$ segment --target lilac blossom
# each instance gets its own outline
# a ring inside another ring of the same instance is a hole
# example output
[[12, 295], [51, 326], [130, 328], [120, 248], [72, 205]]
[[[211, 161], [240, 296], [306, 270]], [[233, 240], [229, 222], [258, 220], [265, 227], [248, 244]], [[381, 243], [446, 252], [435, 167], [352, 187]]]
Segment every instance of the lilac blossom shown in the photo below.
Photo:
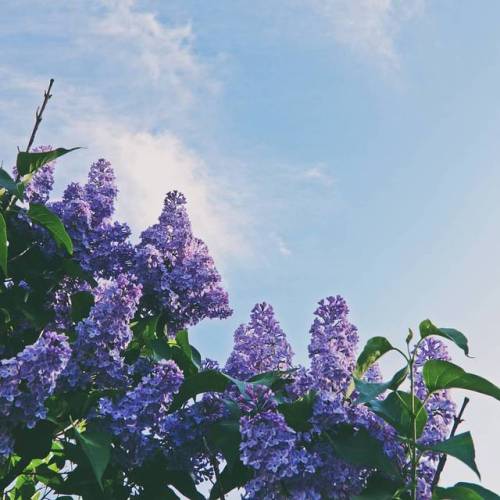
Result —
[[157, 363], [149, 374], [144, 376], [139, 384], [116, 403], [107, 398], [102, 398], [99, 403], [98, 415], [97, 419], [116, 436], [120, 444], [120, 448], [117, 452], [117, 459], [133, 465], [140, 465], [159, 447], [162, 427], [162, 423], [166, 417], [171, 402], [174, 395], [178, 390], [183, 380], [183, 374], [172, 360], [162, 360]]
[[29, 428], [33, 428], [38, 420], [45, 418], [46, 414], [45, 401], [55, 390], [58, 377], [67, 364], [71, 351], [65, 336], [51, 331], [45, 331], [34, 344], [28, 346], [13, 358], [0, 360], [0, 428], [0, 457], [8, 455], [11, 451], [12, 441], [9, 430], [18, 425], [25, 425]]
[[245, 380], [256, 374], [274, 370], [289, 370], [292, 366], [292, 359], [293, 353], [284, 333], [275, 317], [272, 306], [264, 302], [254, 306], [251, 313], [251, 318], [248, 325], [242, 325], [235, 331], [233, 350], [226, 363], [225, 371], [232, 376]]
[[92, 381], [96, 386], [101, 388], [121, 386], [127, 381], [127, 373], [122, 356], [124, 350], [130, 341], [132, 336], [129, 324], [135, 313], [141, 294], [141, 286], [136, 283], [134, 278], [128, 275], [119, 275], [115, 281], [103, 281], [98, 288], [94, 290], [95, 304], [92, 308], [88, 317], [79, 323], [76, 327], [77, 338], [74, 343], [74, 353], [64, 374], [66, 382], [70, 387], [85, 387]]
[[156, 311], [166, 310], [168, 332], [173, 335], [179, 330], [189, 325], [193, 325], [205, 318], [225, 318], [233, 312], [229, 309], [227, 292], [221, 287], [221, 278], [203, 241], [193, 236], [190, 223], [185, 206], [186, 202], [184, 196], [176, 191], [167, 193], [162, 212], [157, 223], [145, 230], [141, 235], [141, 241], [137, 248], [135, 273], [144, 285], [144, 297], [143, 304], [146, 309]]
[[311, 362], [311, 372], [315, 380], [315, 388], [335, 392], [345, 392], [349, 386], [356, 361], [355, 351], [357, 346], [358, 336], [356, 327], [349, 322], [347, 318], [349, 311], [346, 301], [340, 296], [328, 297], [319, 302], [319, 306], [315, 312], [316, 317], [310, 330], [311, 336], [309, 347], [309, 355]]

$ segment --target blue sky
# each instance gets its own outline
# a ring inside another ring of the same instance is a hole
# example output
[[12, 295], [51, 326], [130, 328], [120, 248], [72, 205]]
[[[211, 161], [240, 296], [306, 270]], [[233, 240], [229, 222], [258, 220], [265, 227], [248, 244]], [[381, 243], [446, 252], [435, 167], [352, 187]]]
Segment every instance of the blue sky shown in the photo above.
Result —
[[[136, 232], [156, 220], [165, 192], [176, 187], [187, 194], [194, 227], [207, 242], [225, 279], [235, 313], [228, 321], [206, 323], [193, 329], [193, 341], [209, 356], [223, 361], [231, 348], [233, 329], [246, 319], [254, 302], [265, 300], [273, 304], [299, 360], [305, 363], [309, 328], [316, 302], [325, 295], [341, 293], [349, 302], [363, 342], [373, 335], [385, 335], [395, 342], [403, 342], [407, 328], [428, 317], [441, 326], [456, 326], [469, 336], [474, 359], [464, 361], [466, 368], [498, 382], [500, 315], [500, 243], [498, 218], [500, 198], [500, 107], [496, 99], [500, 85], [500, 4], [492, 0], [483, 2], [366, 0], [142, 1], [5, 1], [2, 5], [0, 69], [0, 143], [4, 164], [13, 164], [17, 145], [24, 146], [32, 126], [33, 112], [50, 77], [55, 77], [54, 94], [38, 137], [39, 144], [88, 147], [59, 163], [57, 183], [59, 191], [69, 179], [85, 177], [89, 161], [104, 156], [115, 164], [121, 191], [117, 215], [129, 221]], [[500, 410], [496, 402], [474, 396], [462, 428], [473, 431], [484, 485], [499, 491], [498, 460]], [[463, 466], [451, 460], [446, 481], [475, 479]], [[386, 373], [397, 365], [389, 357]]]

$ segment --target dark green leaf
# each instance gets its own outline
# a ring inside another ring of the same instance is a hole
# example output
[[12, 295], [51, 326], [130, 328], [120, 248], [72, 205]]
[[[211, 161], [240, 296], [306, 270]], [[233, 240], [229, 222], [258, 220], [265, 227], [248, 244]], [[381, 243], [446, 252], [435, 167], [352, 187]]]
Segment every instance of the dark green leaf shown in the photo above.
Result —
[[63, 246], [70, 255], [73, 253], [73, 244], [62, 222], [56, 214], [55, 214], [44, 205], [35, 204], [31, 204], [28, 211], [28, 216], [35, 222], [46, 228], [52, 235], [57, 244]]
[[439, 336], [450, 340], [463, 350], [466, 355], [470, 354], [469, 353], [468, 342], [464, 334], [455, 329], [447, 328], [439, 328], [434, 325], [428, 318], [420, 323], [419, 330], [420, 328], [421, 339], [431, 335]]
[[391, 500], [395, 497], [395, 493], [404, 486], [400, 482], [396, 482], [388, 478], [380, 473], [376, 472], [371, 475], [367, 482], [366, 488], [358, 496], [354, 496], [352, 500]]
[[8, 250], [7, 233], [7, 229], [5, 220], [2, 214], [0, 212], [0, 267], [4, 274], [4, 276], [7, 276], [7, 264]]
[[210, 428], [208, 435], [208, 442], [211, 451], [222, 452], [224, 458], [228, 464], [232, 464], [239, 459], [240, 454], [239, 445], [240, 447], [241, 438], [239, 420], [233, 419], [214, 423]]
[[17, 156], [16, 167], [19, 175], [23, 176], [34, 173], [45, 164], [63, 155], [81, 148], [78, 147], [69, 149], [62, 148], [58, 148], [54, 150], [45, 152], [37, 152], [33, 153], [29, 152], [19, 152]]
[[395, 374], [390, 381], [383, 383], [370, 383], [360, 379], [354, 378], [356, 390], [357, 390], [358, 394], [356, 401], [357, 404], [361, 404], [366, 403], [374, 399], [381, 394], [388, 390], [396, 390], [404, 381], [408, 373], [408, 367], [406, 366]]
[[170, 408], [173, 411], [179, 409], [185, 402], [201, 393], [210, 392], [224, 392], [231, 381], [227, 375], [215, 370], [207, 370], [198, 373], [190, 377], [185, 379], [181, 386], [179, 391], [174, 398]]
[[335, 431], [326, 433], [329, 442], [334, 450], [336, 455], [348, 462], [357, 465], [371, 467], [392, 477], [396, 477], [400, 475], [398, 466], [393, 462], [389, 458], [385, 453], [383, 447], [383, 443], [374, 437], [364, 428], [357, 430], [350, 426], [346, 425], [336, 427]]
[[455, 485], [457, 487], [464, 487], [469, 489], [477, 493], [485, 500], [500, 500], [500, 496], [493, 492], [485, 488], [480, 485], [475, 484], [466, 482], [460, 482]]
[[[396, 429], [399, 434], [408, 437], [412, 435], [411, 422], [411, 405], [412, 399], [411, 394], [401, 391], [393, 391], [383, 400], [372, 400], [367, 404], [373, 411]], [[416, 423], [417, 437], [421, 435], [427, 421], [428, 416], [426, 411], [421, 402], [418, 398], [414, 397], [414, 404], [417, 415]]]
[[456, 485], [448, 488], [436, 487], [433, 493], [432, 499], [435, 500], [441, 499], [454, 500], [483, 500], [483, 496], [482, 496], [472, 489], [462, 486]]
[[87, 291], [81, 291], [74, 293], [71, 297], [71, 318], [76, 324], [88, 316], [91, 309], [94, 305], [95, 300], [93, 294]]
[[283, 403], [278, 406], [278, 410], [283, 414], [288, 425], [296, 431], [307, 431], [312, 427], [309, 421], [312, 416], [314, 403], [316, 395], [314, 391], [309, 391], [306, 395], [290, 403]]
[[166, 482], [171, 485], [182, 494], [187, 498], [191, 500], [203, 500], [204, 496], [196, 490], [196, 484], [193, 478], [187, 471], [183, 470], [169, 470], [161, 472], [165, 475]]
[[22, 196], [22, 185], [18, 185], [12, 178], [7, 171], [0, 167], [0, 186], [4, 188], [12, 194], [13, 194], [19, 198], [23, 197]]
[[198, 356], [193, 355], [193, 351], [189, 341], [188, 331], [184, 329], [179, 331], [176, 335], [176, 341], [179, 346], [186, 356], [199, 370], [200, 364], [198, 361]]
[[500, 401], [500, 388], [487, 380], [479, 376], [465, 372], [462, 368], [450, 362], [441, 360], [430, 360], [425, 363], [423, 370], [423, 377], [428, 390], [432, 392], [443, 389], [459, 388], [469, 390], [491, 396]]
[[83, 433], [81, 433], [75, 429], [76, 436], [89, 461], [98, 483], [102, 489], [102, 477], [108, 465], [111, 454], [111, 436], [109, 433], [96, 429], [89, 428]]
[[253, 476], [252, 469], [243, 465], [239, 459], [233, 464], [228, 464], [220, 474], [220, 480], [215, 483], [211, 490], [209, 498], [210, 500], [214, 500], [228, 493], [234, 489], [244, 486]]
[[361, 378], [368, 368], [372, 365], [382, 356], [386, 353], [394, 349], [388, 340], [384, 337], [374, 337], [368, 340], [363, 350], [358, 358], [354, 373], [354, 377]]
[[14, 434], [15, 440], [15, 452], [23, 457], [32, 459], [37, 458], [43, 458], [47, 456], [51, 450], [52, 446], [53, 433], [56, 426], [51, 421], [43, 420], [37, 423], [34, 428], [30, 429], [25, 427], [17, 429]]
[[475, 451], [473, 441], [470, 432], [466, 432], [452, 437], [444, 441], [435, 443], [431, 445], [418, 445], [420, 449], [438, 452], [445, 453], [458, 459], [471, 468], [478, 476], [480, 479], [480, 474], [475, 461]]

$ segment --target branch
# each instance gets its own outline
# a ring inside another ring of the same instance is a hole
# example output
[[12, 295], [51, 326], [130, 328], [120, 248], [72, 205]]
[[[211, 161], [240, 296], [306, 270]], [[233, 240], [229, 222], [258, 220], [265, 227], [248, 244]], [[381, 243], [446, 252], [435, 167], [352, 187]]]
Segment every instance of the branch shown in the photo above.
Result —
[[32, 146], [39, 126], [42, 120], [42, 116], [46, 106], [49, 100], [52, 96], [50, 93], [52, 86], [54, 82], [54, 79], [50, 79], [48, 88], [44, 93], [44, 99], [41, 107], [36, 109], [35, 118], [35, 124], [29, 140], [26, 152], [28, 152]]
[[[464, 422], [463, 421], [462, 417], [466, 407], [469, 402], [470, 401], [468, 397], [465, 397], [458, 415], [455, 415], [453, 427], [452, 427], [449, 438], [453, 437], [460, 423]], [[445, 466], [447, 460], [447, 456], [444, 452], [440, 458], [433, 481], [431, 487], [431, 492], [438, 485], [440, 478], [442, 472]]]
[[217, 459], [210, 449], [206, 439], [203, 435], [203, 442], [207, 452], [209, 456], [210, 462], [214, 471], [216, 479], [219, 489], [220, 497], [219, 495], [220, 500], [225, 500], [225, 497], [222, 483]]

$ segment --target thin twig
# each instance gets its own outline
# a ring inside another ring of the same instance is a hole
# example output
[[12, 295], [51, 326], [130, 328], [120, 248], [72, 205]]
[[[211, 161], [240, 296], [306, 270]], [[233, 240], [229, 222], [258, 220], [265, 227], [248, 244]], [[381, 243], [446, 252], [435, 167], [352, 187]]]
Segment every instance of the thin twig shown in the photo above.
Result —
[[[463, 421], [462, 417], [466, 407], [469, 402], [470, 401], [468, 397], [465, 397], [458, 415], [455, 415], [454, 419], [454, 423], [450, 433], [450, 438], [454, 436], [456, 431], [458, 427]], [[442, 472], [446, 463], [447, 459], [447, 455], [443, 453], [440, 458], [432, 484], [431, 491], [438, 485], [440, 478]]]
[[216, 458], [209, 448], [208, 443], [205, 437], [203, 435], [203, 442], [206, 450], [209, 456], [210, 462], [214, 471], [216, 477], [216, 481], [219, 486], [219, 496], [220, 500], [225, 500], [225, 497], [219, 469], [218, 462]]
[[48, 88], [44, 93], [44, 99], [42, 104], [40, 108], [37, 108], [35, 115], [35, 124], [29, 140], [28, 145], [25, 152], [28, 152], [32, 146], [39, 126], [42, 120], [42, 116], [49, 99], [53, 96], [50, 94], [52, 86], [54, 82], [54, 79], [50, 79]]

